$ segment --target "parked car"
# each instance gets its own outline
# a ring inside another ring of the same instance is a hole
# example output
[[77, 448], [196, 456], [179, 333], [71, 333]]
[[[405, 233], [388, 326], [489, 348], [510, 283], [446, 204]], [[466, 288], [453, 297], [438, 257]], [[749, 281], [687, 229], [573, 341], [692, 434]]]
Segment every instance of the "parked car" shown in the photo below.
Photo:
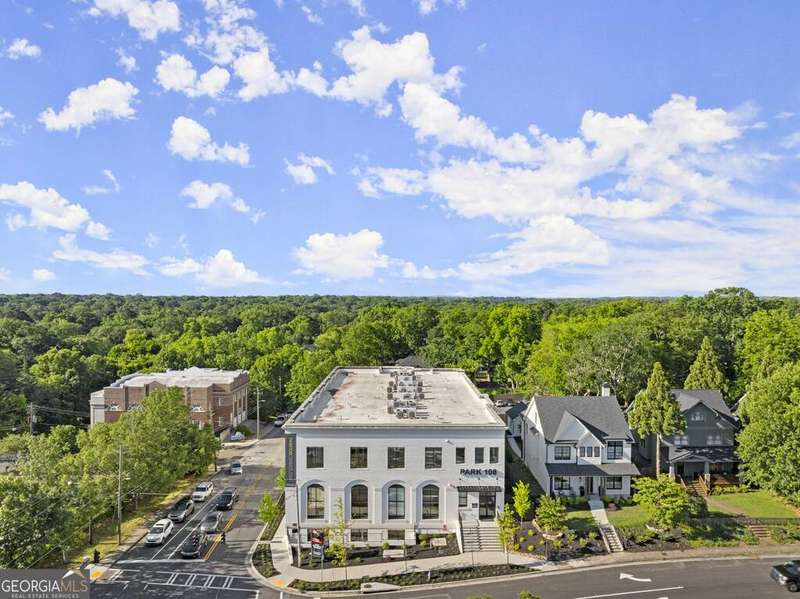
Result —
[[230, 465], [230, 474], [234, 475], [239, 474], [239, 475], [243, 474], [243, 467], [241, 462], [239, 461], [233, 461]]
[[145, 544], [148, 546], [154, 546], [163, 544], [173, 531], [173, 523], [170, 519], [164, 518], [166, 519], [161, 519], [156, 522], [145, 537]]
[[174, 522], [183, 522], [194, 510], [194, 502], [190, 496], [185, 496], [178, 501], [169, 512], [168, 517]]
[[227, 487], [222, 492], [217, 500], [216, 509], [222, 511], [231, 510], [239, 498], [239, 491], [234, 487]]
[[233, 433], [230, 437], [230, 441], [235, 442], [239, 442], [244, 440], [245, 439], [245, 435], [241, 432], [238, 431]]
[[793, 560], [780, 565], [773, 566], [770, 575], [773, 580], [786, 587], [788, 591], [793, 592], [800, 590], [800, 560]]
[[204, 533], [217, 533], [222, 517], [222, 513], [214, 511], [216, 512], [209, 512], [204, 518], [201, 524], [200, 530]]
[[201, 502], [206, 500], [213, 493], [214, 487], [214, 482], [206, 481], [198, 484], [192, 494], [191, 499], [195, 502]]
[[277, 416], [273, 422], [274, 427], [279, 428], [283, 426], [287, 418], [288, 417], [284, 414]]
[[195, 532], [188, 537], [182, 546], [180, 553], [183, 558], [198, 558], [201, 554], [208, 544], [208, 537], [205, 533]]

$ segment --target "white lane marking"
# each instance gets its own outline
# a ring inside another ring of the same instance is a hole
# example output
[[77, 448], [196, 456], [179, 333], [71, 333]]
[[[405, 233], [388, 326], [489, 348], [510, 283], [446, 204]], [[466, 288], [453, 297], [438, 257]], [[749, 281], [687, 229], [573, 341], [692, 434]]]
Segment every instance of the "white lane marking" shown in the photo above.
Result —
[[[175, 530], [174, 534], [171, 534], [167, 540], [158, 551], [154, 553], [151, 559], [155, 560], [158, 556], [172, 541], [177, 539], [195, 519], [199, 520], [197, 525], [184, 539], [184, 540], [196, 530], [200, 526], [202, 518], [199, 517], [203, 515], [205, 511], [206, 515], [213, 504], [210, 497], [204, 505], [194, 512], [192, 516], [182, 523], [180, 529]], [[182, 543], [178, 543], [176, 547], [172, 552], [168, 558], [172, 558], [180, 547]]]
[[653, 589], [648, 589], [614, 593], [602, 594], [587, 596], [577, 597], [574, 599], [601, 599], [611, 597], [625, 596], [648, 593], [652, 593], [684, 589], [686, 587], [680, 586], [676, 586], [674, 587], [669, 587]]
[[186, 560], [180, 559], [130, 559], [128, 560], [119, 560], [115, 563], [120, 564], [141, 564], [164, 563], [186, 563]]
[[619, 577], [620, 581], [626, 579], [635, 582], [652, 582], [652, 578], [638, 578], [633, 575], [625, 573], [620, 573]]
[[[146, 585], [163, 586], [171, 587], [190, 588], [204, 588], [202, 587], [192, 586], [184, 584], [176, 583], [171, 583], [147, 582]], [[231, 587], [224, 589], [221, 587], [212, 587], [205, 587], [210, 590], [226, 590], [233, 591], [250, 592], [254, 592], [254, 589], [250, 588], [245, 588]]]

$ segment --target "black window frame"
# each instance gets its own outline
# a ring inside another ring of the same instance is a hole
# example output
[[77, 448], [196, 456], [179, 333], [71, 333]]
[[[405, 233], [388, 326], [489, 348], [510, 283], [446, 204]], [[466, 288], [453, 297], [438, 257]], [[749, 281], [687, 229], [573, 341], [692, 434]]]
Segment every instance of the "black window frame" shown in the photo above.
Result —
[[[401, 469], [405, 468], [405, 447], [387, 447], [387, 469]], [[399, 459], [397, 455], [393, 455], [393, 452], [399, 453]]]
[[[569, 461], [571, 458], [571, 447], [566, 445], [554, 445], [553, 459], [557, 461]], [[566, 449], [566, 457], [563, 457], [563, 455], [559, 455]]]
[[465, 457], [466, 453], [465, 451], [465, 447], [455, 447], [455, 464], [465, 464]]
[[[553, 476], [553, 490], [571, 490], [571, 484], [570, 477], [566, 476]], [[567, 481], [565, 485], [563, 481]], [[561, 481], [558, 480], [561, 479]]]
[[[405, 486], [398, 484], [392, 484], [387, 491], [387, 520], [404, 520], [406, 516], [405, 515]], [[400, 491], [399, 496], [397, 493], [398, 489]], [[398, 507], [402, 509], [398, 512]]]
[[594, 449], [594, 457], [597, 458], [601, 457], [601, 450], [600, 446], [595, 446]]
[[354, 528], [350, 530], [350, 542], [361, 542], [365, 543], [368, 542], [368, 529], [362, 528]]
[[[324, 447], [320, 446], [311, 446], [306, 448], [306, 469], [320, 469], [324, 468]], [[319, 465], [314, 465], [313, 459], [319, 457]], [[317, 449], [319, 452], [319, 456], [314, 455], [317, 453]]]
[[[350, 447], [350, 469], [364, 469], [368, 468], [368, 447]], [[353, 465], [356, 464], [361, 464], [359, 458], [363, 457], [363, 465]]]
[[[323, 486], [315, 483], [308, 486], [306, 490], [306, 518], [309, 520], [320, 520], [325, 518], [325, 494]], [[314, 491], [313, 506], [313, 510], [312, 507], [312, 490]], [[319, 492], [319, 496], [317, 496], [317, 492]]]
[[[623, 476], [609, 476], [605, 478], [604, 486], [606, 490], [622, 490], [623, 486]], [[615, 481], [611, 483], [610, 481]], [[616, 484], [618, 480], [618, 485]]]
[[[353, 520], [363, 520], [369, 518], [369, 491], [366, 485], [360, 484], [356, 484], [351, 487], [350, 492], [350, 518]], [[356, 491], [358, 494], [358, 504], [356, 504]]]
[[499, 463], [499, 447], [489, 447], [489, 464], [495, 464]]
[[483, 447], [474, 447], [474, 460], [475, 464], [483, 464], [485, 459], [485, 451]]
[[468, 491], [459, 489], [458, 494], [458, 508], [464, 508], [468, 507]]
[[423, 520], [438, 520], [440, 513], [440, 490], [438, 486], [433, 484], [428, 484], [423, 487], [422, 492], [422, 514], [421, 516]]
[[394, 541], [405, 541], [405, 530], [401, 529], [399, 530], [395, 529], [391, 529], [387, 531], [387, 540]]
[[618, 460], [623, 458], [624, 454], [624, 445], [623, 441], [607, 441], [607, 459], [612, 460]]
[[586, 457], [586, 447], [584, 446], [580, 446], [579, 451], [579, 457]]
[[442, 447], [425, 447], [425, 469], [442, 469]]

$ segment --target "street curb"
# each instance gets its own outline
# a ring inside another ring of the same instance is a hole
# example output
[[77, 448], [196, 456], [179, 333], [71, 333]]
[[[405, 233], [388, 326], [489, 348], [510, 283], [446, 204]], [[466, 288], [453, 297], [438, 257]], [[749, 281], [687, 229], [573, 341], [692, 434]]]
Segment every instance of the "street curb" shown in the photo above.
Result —
[[251, 547], [245, 559], [245, 565], [250, 575], [264, 586], [280, 591], [286, 590], [270, 583], [268, 579], [260, 573], [254, 565], [252, 560], [259, 545], [264, 542], [270, 542], [268, 541], [262, 541], [261, 538], [268, 525], [265, 523]]

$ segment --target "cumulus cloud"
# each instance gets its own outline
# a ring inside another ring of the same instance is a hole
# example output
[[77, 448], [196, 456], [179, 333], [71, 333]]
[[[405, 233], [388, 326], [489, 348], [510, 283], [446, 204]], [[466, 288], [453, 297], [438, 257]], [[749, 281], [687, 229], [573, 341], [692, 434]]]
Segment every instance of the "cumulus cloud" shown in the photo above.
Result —
[[135, 110], [131, 104], [138, 93], [138, 89], [128, 82], [124, 83], [112, 78], [108, 78], [87, 87], [75, 89], [70, 93], [66, 104], [59, 112], [55, 112], [52, 108], [48, 108], [39, 115], [39, 120], [48, 130], [63, 131], [73, 128], [79, 131], [82, 127], [102, 121], [114, 119], [131, 119], [135, 114]]
[[14, 116], [10, 111], [4, 109], [0, 105], [0, 127], [4, 126], [7, 121], [13, 120]]
[[[376, 167], [369, 167], [364, 173], [358, 184], [359, 189], [365, 196], [377, 198], [382, 196], [382, 192], [400, 195], [411, 195], [415, 196], [425, 191], [427, 185], [424, 173], [420, 170]], [[356, 174], [361, 175], [361, 171], [357, 169]]]
[[243, 54], [234, 61], [233, 66], [236, 76], [242, 80], [243, 86], [238, 92], [238, 96], [245, 101], [250, 101], [256, 98], [273, 94], [285, 93], [290, 90], [291, 76], [278, 71], [271, 59], [268, 48], [264, 47], [260, 50]]
[[76, 231], [85, 226], [92, 226], [92, 231], [98, 231], [97, 227], [102, 225], [92, 222], [88, 211], [81, 204], [72, 203], [63, 197], [54, 188], [41, 189], [26, 181], [22, 181], [15, 184], [0, 184], [0, 203], [7, 203], [28, 213], [15, 213], [6, 220], [11, 231], [26, 226], [41, 228], [54, 228], [66, 231]]
[[180, 30], [180, 11], [178, 5], [174, 2], [167, 0], [93, 0], [93, 5], [89, 10], [89, 14], [96, 17], [107, 15], [113, 17], [126, 17], [128, 25], [137, 31], [142, 39], [152, 41], [156, 39], [159, 34], [166, 32], [175, 32]]
[[[427, 15], [435, 11], [439, 5], [439, 0], [413, 0], [421, 15]], [[444, 4], [456, 6], [461, 9], [465, 8], [466, 4], [466, 0], [443, 0]]]
[[83, 192], [89, 195], [104, 195], [112, 193], [117, 193], [121, 190], [119, 184], [115, 176], [112, 171], [108, 169], [103, 169], [103, 175], [111, 185], [90, 185], [82, 187]]
[[318, 182], [318, 178], [316, 170], [324, 170], [330, 175], [334, 175], [335, 171], [327, 161], [317, 156], [309, 156], [301, 152], [297, 157], [298, 162], [294, 164], [285, 159], [286, 172], [297, 184], [310, 185]]
[[26, 38], [15, 38], [5, 50], [5, 55], [12, 60], [17, 60], [21, 58], [38, 58], [41, 54], [41, 48], [35, 44], [31, 44]]
[[34, 281], [40, 282], [44, 282], [51, 281], [56, 279], [55, 273], [47, 269], [41, 268], [43, 269], [34, 269], [32, 272], [32, 277]]
[[110, 239], [111, 229], [101, 223], [90, 221], [86, 227], [86, 234], [90, 237], [97, 239], [104, 240]]
[[256, 51], [266, 48], [266, 37], [259, 31], [247, 22], [254, 20], [256, 15], [255, 11], [248, 7], [243, 0], [204, 0], [204, 7], [206, 12], [205, 25], [205, 30], [196, 30], [186, 37], [184, 41], [190, 46], [203, 50], [214, 63], [221, 65], [227, 65], [233, 62], [237, 56], [250, 51]]
[[138, 68], [136, 58], [127, 54], [122, 48], [118, 48], [116, 52], [117, 52], [118, 60], [116, 64], [122, 68], [128, 74], [129, 74], [139, 69]]
[[120, 249], [115, 249], [109, 252], [101, 252], [80, 248], [76, 242], [76, 237], [73, 233], [61, 236], [58, 241], [60, 248], [54, 251], [53, 258], [64, 261], [86, 263], [98, 268], [117, 270], [125, 270], [138, 275], [147, 275], [145, 267], [149, 264], [143, 256]]
[[267, 282], [255, 271], [247, 268], [244, 263], [236, 260], [232, 252], [227, 249], [220, 249], [216, 254], [201, 262], [191, 258], [166, 258], [158, 268], [159, 272], [170, 277], [179, 277], [191, 275], [199, 282], [209, 287], [228, 288], [250, 284]]
[[189, 204], [189, 208], [202, 209], [208, 209], [218, 201], [224, 202], [234, 210], [241, 213], [250, 215], [251, 221], [256, 223], [263, 219], [265, 213], [260, 210], [254, 210], [245, 200], [235, 195], [229, 185], [219, 182], [209, 183], [199, 180], [194, 180], [181, 191], [181, 195], [193, 199]]
[[225, 89], [230, 79], [230, 75], [227, 70], [218, 66], [213, 66], [199, 77], [191, 62], [180, 54], [172, 54], [165, 57], [156, 68], [156, 81], [164, 90], [181, 92], [189, 97], [206, 96], [214, 98], [219, 96]]
[[241, 143], [235, 146], [226, 142], [221, 145], [212, 140], [210, 132], [204, 127], [190, 118], [181, 116], [175, 119], [172, 126], [170, 139], [168, 145], [170, 152], [190, 161], [194, 160], [224, 162], [233, 162], [243, 166], [249, 164], [249, 148], [247, 144]]
[[300, 266], [299, 272], [305, 274], [318, 274], [333, 280], [340, 280], [366, 278], [372, 276], [376, 270], [389, 268], [390, 260], [388, 256], [380, 253], [380, 249], [383, 244], [383, 237], [379, 232], [367, 229], [363, 229], [355, 233], [345, 234], [324, 233], [311, 235], [307, 238], [303, 247], [295, 248], [293, 253]]

